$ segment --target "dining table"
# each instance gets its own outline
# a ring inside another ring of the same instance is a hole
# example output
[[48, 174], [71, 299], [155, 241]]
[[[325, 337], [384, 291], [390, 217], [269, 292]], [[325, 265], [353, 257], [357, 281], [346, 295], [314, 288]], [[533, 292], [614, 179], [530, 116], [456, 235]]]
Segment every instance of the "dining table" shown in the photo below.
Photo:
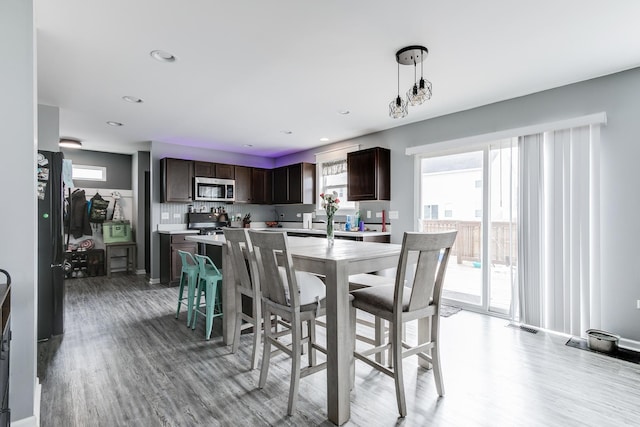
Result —
[[[349, 275], [372, 272], [397, 267], [401, 249], [400, 244], [355, 241], [336, 239], [331, 245], [326, 238], [310, 237], [288, 237], [288, 246], [296, 269], [324, 276], [326, 287], [327, 404], [327, 419], [337, 425], [342, 425], [350, 419], [350, 365], [353, 358], [350, 327]], [[185, 237], [186, 240], [207, 244], [222, 246], [223, 292], [223, 342], [230, 346], [233, 341], [235, 312], [236, 308], [233, 274], [223, 235], [194, 235]]]

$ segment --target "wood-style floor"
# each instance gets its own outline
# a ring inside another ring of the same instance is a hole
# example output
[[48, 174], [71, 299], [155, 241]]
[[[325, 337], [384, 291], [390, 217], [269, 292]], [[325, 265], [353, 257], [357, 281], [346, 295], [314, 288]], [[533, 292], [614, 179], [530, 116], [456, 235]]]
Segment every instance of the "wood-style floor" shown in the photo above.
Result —
[[[210, 341], [204, 340], [204, 321], [193, 332], [185, 326], [186, 313], [182, 311], [179, 320], [175, 319], [177, 287], [149, 285], [143, 277], [115, 274], [110, 281], [103, 277], [67, 280], [65, 335], [39, 345], [38, 375], [42, 384], [41, 426], [230, 426], [331, 425], [326, 419], [326, 376], [323, 372], [301, 379], [297, 413], [292, 417], [286, 417], [290, 362], [283, 354], [274, 358], [265, 390], [257, 389], [259, 370], [248, 371], [251, 335], [242, 335], [241, 351], [234, 355], [222, 344], [218, 328]], [[441, 338], [446, 396], [438, 399], [432, 373], [418, 368], [414, 357], [405, 359], [405, 381], [408, 415], [405, 419], [398, 419], [393, 380], [357, 361], [355, 388], [351, 398], [352, 408], [350, 426], [614, 426], [640, 426], [640, 366], [600, 355], [565, 346], [566, 338], [543, 333], [533, 334], [506, 326], [506, 321], [464, 311], [442, 320]]]

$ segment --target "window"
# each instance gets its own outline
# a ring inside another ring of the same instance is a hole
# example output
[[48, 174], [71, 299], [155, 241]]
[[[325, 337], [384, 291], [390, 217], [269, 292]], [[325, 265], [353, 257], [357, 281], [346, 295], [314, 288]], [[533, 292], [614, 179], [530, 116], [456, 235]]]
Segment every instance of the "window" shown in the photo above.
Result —
[[[353, 214], [357, 208], [357, 202], [351, 202], [347, 200], [347, 152], [356, 151], [360, 148], [356, 145], [341, 149], [316, 154], [316, 168], [318, 194], [336, 191], [341, 202], [338, 214]], [[319, 196], [317, 197], [316, 208], [319, 213], [324, 213]]]
[[97, 166], [81, 165], [72, 164], [72, 179], [92, 181], [106, 181], [107, 177], [106, 172], [106, 167]]

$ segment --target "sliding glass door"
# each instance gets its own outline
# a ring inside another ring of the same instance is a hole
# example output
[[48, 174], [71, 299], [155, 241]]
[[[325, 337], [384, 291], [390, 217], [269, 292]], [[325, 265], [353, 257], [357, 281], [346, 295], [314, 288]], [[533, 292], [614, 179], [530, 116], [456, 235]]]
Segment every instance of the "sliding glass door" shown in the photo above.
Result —
[[420, 158], [420, 203], [418, 217], [418, 229], [429, 232], [451, 229], [459, 230], [448, 267], [443, 297], [451, 303], [480, 311], [489, 311], [506, 315], [510, 314], [512, 297], [517, 277], [517, 163], [517, 141], [510, 139], [489, 144], [471, 151], [453, 154]]

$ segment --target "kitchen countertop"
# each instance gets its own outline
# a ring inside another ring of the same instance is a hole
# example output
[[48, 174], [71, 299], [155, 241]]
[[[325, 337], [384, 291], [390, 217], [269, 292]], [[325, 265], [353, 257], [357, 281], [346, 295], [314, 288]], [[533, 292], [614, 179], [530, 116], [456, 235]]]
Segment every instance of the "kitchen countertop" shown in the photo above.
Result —
[[[199, 243], [211, 244], [221, 246], [226, 242], [224, 235], [195, 235], [193, 236], [186, 236], [185, 240], [198, 242]], [[312, 235], [326, 235], [325, 230], [313, 229], [278, 228], [272, 227], [273, 228], [266, 227], [268, 228], [255, 228], [251, 230], [266, 231], [283, 231], [295, 233], [302, 233]], [[389, 232], [367, 231], [362, 232], [358, 231], [336, 231], [333, 233], [337, 236], [354, 236], [358, 237], [363, 236], [386, 236], [391, 234]]]
[[192, 230], [182, 229], [180, 230], [158, 230], [158, 233], [163, 234], [198, 234], [200, 230]]
[[[326, 235], [326, 230], [320, 229], [286, 228], [269, 227], [265, 228], [255, 228], [255, 230], [266, 231], [282, 231], [300, 233], [310, 234], [317, 235]], [[370, 231], [352, 231], [334, 230], [334, 235], [339, 236], [354, 236], [358, 237], [367, 236], [387, 236], [391, 234], [390, 232]]]

